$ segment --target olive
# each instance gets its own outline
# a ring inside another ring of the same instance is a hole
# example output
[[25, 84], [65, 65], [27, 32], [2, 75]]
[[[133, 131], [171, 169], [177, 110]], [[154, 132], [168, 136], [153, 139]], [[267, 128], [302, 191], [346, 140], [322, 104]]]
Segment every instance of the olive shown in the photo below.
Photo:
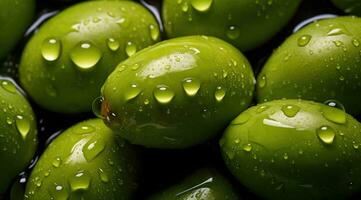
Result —
[[359, 148], [361, 144], [361, 125], [351, 116], [340, 109], [323, 104], [302, 100], [277, 100], [257, 105], [247, 110], [233, 120], [225, 132], [220, 142], [222, 154], [226, 164], [235, 177], [252, 191], [265, 199], [344, 199], [361, 189], [361, 156]]
[[134, 54], [138, 50], [157, 42], [160, 38], [159, 27], [152, 14], [139, 4], [129, 1], [90, 1], [71, 6], [45, 23], [28, 43], [22, 57], [19, 72], [21, 84], [38, 105], [44, 108], [55, 112], [68, 113], [76, 113], [90, 111], [93, 99], [99, 96], [101, 86], [107, 77], [119, 62]]
[[235, 189], [227, 179], [217, 171], [213, 169], [205, 168], [197, 171], [192, 174], [179, 183], [151, 196], [148, 200], [236, 200], [240, 199], [239, 195], [237, 194]]
[[254, 87], [254, 76], [248, 60], [234, 47], [216, 38], [203, 36], [189, 36], [165, 41], [143, 50], [118, 65], [112, 74], [107, 79], [102, 89], [103, 100], [101, 112], [106, 124], [132, 143], [157, 148], [184, 148], [204, 142], [223, 130], [229, 122], [249, 105], [252, 99]]
[[137, 158], [136, 150], [123, 140], [119, 138], [108, 128], [104, 124], [101, 119], [93, 119], [76, 124], [65, 131], [52, 142], [41, 156], [38, 162], [32, 172], [26, 187], [25, 199], [43, 200], [54, 199], [75, 199], [98, 200], [125, 200], [130, 199], [135, 190], [137, 185], [139, 165]]
[[21, 38], [26, 29], [30, 24], [34, 14], [35, 10], [35, 0], [0, 0], [0, 24], [1, 22], [0, 29], [0, 60], [4, 58], [14, 47]]
[[258, 102], [284, 98], [289, 99], [294, 99], [298, 98], [320, 102], [331, 100], [336, 100], [344, 105], [348, 113], [353, 114], [361, 114], [361, 104], [359, 103], [361, 86], [361, 19], [356, 17], [337, 17], [339, 18], [327, 19], [312, 23], [289, 37], [272, 55], [267, 62], [258, 76], [257, 93], [257, 98]]
[[10, 80], [1, 78], [0, 81], [0, 103], [1, 107], [0, 118], [0, 172], [0, 196], [6, 191], [11, 184], [13, 179], [29, 164], [34, 155], [37, 148], [38, 141], [37, 138], [37, 128], [34, 114], [30, 105], [22, 94], [17, 89], [15, 85]]
[[361, 5], [359, 0], [331, 0], [334, 4], [336, 6], [348, 14], [354, 14], [360, 16], [361, 16]]
[[165, 30], [168, 37], [172, 38], [181, 36], [202, 34], [217, 37], [229, 42], [241, 50], [245, 51], [253, 49], [265, 43], [284, 27], [296, 11], [301, 0], [256, 0], [244, 0], [240, 1], [230, 0], [185, 0], [181, 1], [171, 0], [164, 0], [162, 12]]

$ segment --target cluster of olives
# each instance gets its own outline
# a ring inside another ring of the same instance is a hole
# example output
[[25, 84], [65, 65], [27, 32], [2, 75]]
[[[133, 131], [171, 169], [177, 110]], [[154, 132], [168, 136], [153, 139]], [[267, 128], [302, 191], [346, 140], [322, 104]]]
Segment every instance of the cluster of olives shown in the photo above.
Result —
[[[0, 78], [0, 198], [46, 200], [129, 200], [142, 191], [137, 188], [143, 182], [142, 169], [147, 168], [143, 163], [142, 151], [153, 149], [168, 151], [190, 148], [200, 145], [220, 136], [218, 147], [225, 165], [240, 185], [236, 186], [215, 166], [200, 168], [177, 184], [145, 198], [153, 200], [241, 200], [240, 187], [244, 186], [259, 197], [266, 199], [344, 199], [361, 192], [361, 124], [355, 119], [361, 115], [361, 20], [361, 3], [357, 0], [333, 0], [332, 3], [345, 13], [355, 15], [316, 20], [295, 31], [273, 52], [257, 74], [243, 52], [249, 52], [267, 43], [289, 23], [303, 0], [165, 0], [158, 2], [162, 9], [162, 21], [139, 2], [127, 0], [99, 1], [74, 2], [41, 25], [31, 36], [21, 54], [16, 81], [4, 77]], [[14, 49], [33, 20], [36, 4], [35, 0], [0, 0], [0, 60], [4, 60]], [[45, 147], [38, 160], [34, 159], [40, 145], [37, 122], [32, 106], [41, 108], [61, 117], [93, 112], [93, 118], [78, 123], [62, 132]], [[25, 189], [15, 184], [18, 175], [32, 162]]]

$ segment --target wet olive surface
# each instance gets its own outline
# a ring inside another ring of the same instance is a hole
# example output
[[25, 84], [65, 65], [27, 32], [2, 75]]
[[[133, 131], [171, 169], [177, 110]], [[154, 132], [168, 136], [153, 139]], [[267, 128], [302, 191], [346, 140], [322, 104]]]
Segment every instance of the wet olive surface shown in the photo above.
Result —
[[[251, 194], [248, 190], [239, 184], [229, 173], [224, 164], [220, 154], [218, 142], [219, 138], [216, 138], [211, 141], [193, 148], [182, 150], [163, 150], [139, 148], [143, 155], [142, 159], [144, 164], [144, 170], [138, 192], [135, 199], [142, 199], [153, 193], [177, 182], [197, 169], [206, 166], [212, 166], [218, 169], [229, 178], [239, 191], [243, 199], [258, 199], [255, 195]], [[334, 7], [329, 0], [304, 0], [297, 13], [288, 25], [268, 43], [250, 52], [245, 52], [245, 54], [250, 61], [256, 74], [258, 73], [265, 62], [274, 49], [280, 45], [290, 34], [302, 26], [303, 22], [318, 16], [325, 17], [329, 17], [333, 15], [344, 15], [341, 11]], [[26, 179], [36, 161], [49, 143], [63, 130], [78, 122], [95, 117], [92, 113], [88, 113], [77, 115], [64, 115], [50, 112], [42, 109], [29, 99], [37, 117], [39, 137], [39, 146], [37, 155], [29, 166], [28, 170], [20, 174], [16, 183], [25, 188]], [[21, 53], [27, 41], [43, 22], [60, 11], [77, 2], [73, 0], [37, 0], [37, 16], [32, 25], [25, 34], [22, 40], [15, 49], [0, 65], [0, 76], [12, 78], [16, 82], [18, 82], [18, 64]], [[158, 11], [160, 7], [160, 0], [139, 1], [156, 15], [157, 19], [160, 20], [160, 16]], [[360, 121], [361, 117], [355, 117]], [[163, 35], [163, 40], [167, 38]]]

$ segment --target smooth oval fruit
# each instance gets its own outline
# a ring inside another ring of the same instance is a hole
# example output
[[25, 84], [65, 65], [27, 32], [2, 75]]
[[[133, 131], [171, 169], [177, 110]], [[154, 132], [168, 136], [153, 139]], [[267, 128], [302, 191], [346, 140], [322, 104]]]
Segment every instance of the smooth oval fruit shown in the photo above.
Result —
[[4, 58], [15, 46], [22, 36], [26, 29], [30, 24], [34, 14], [35, 10], [35, 0], [0, 0], [0, 7], [1, 10], [0, 15], [0, 24], [1, 22], [0, 29], [0, 60]]
[[359, 0], [331, 0], [334, 4], [336, 6], [348, 14], [354, 14], [360, 16], [361, 16], [361, 5]]
[[301, 100], [279, 100], [265, 103], [252, 107], [237, 117], [226, 130], [220, 142], [222, 154], [226, 164], [235, 177], [244, 185], [263, 198], [269, 199], [343, 199], [359, 191], [361, 187], [361, 156], [359, 148], [361, 144], [361, 124], [342, 110], [322, 104]]
[[199, 170], [194, 173], [179, 183], [161, 192], [155, 194], [150, 197], [149, 200], [236, 200], [240, 199], [240, 198], [236, 191], [228, 180], [220, 174], [220, 173], [213, 169], [204, 168], [204, 169]]
[[34, 155], [37, 148], [38, 141], [37, 138], [37, 128], [34, 114], [30, 105], [22, 94], [17, 89], [15, 85], [10, 80], [1, 78], [0, 81], [0, 103], [1, 107], [0, 114], [0, 163], [2, 163], [0, 166], [0, 196], [4, 193], [11, 184], [13, 180], [30, 162]]
[[240, 1], [228, 0], [185, 0], [181, 1], [171, 0], [164, 0], [162, 11], [165, 30], [169, 38], [191, 35], [206, 35], [218, 37], [232, 44], [243, 51], [250, 50], [263, 44], [273, 37], [288, 22], [295, 12], [301, 0], [295, 0], [291, 1], [285, 0], [244, 0]]
[[139, 165], [135, 149], [123, 140], [116, 137], [114, 133], [108, 128], [104, 124], [100, 118], [79, 123], [66, 130], [47, 147], [32, 172], [26, 187], [25, 199], [47, 200], [50, 199], [73, 199], [122, 200], [130, 199], [135, 190], [137, 185]]
[[[92, 101], [100, 95], [100, 89], [106, 78], [119, 62], [131, 56], [129, 52], [129, 44], [131, 43], [134, 52], [157, 42], [160, 38], [158, 25], [152, 14], [139, 4], [129, 1], [93, 1], [78, 4], [68, 8], [44, 24], [28, 43], [22, 57], [19, 73], [21, 83], [30, 96], [42, 107], [52, 111], [64, 113], [76, 113], [90, 111]], [[154, 35], [154, 31], [159, 34]]]
[[361, 98], [361, 29], [361, 19], [354, 17], [340, 17], [338, 18], [328, 19], [313, 23], [309, 25], [292, 35], [274, 52], [265, 65], [258, 77], [257, 92], [257, 98], [258, 102], [262, 102], [277, 99], [296, 99], [298, 98], [320, 102], [324, 102], [328, 100], [336, 100], [342, 103], [350, 114], [361, 114], [361, 105], [358, 99]]
[[106, 123], [115, 130], [119, 130], [122, 137], [128, 139], [131, 143], [143, 145], [148, 147], [165, 148], [183, 148], [198, 144], [214, 136], [226, 126], [228, 122], [248, 106], [252, 99], [254, 87], [254, 76], [250, 65], [245, 57], [236, 49], [230, 45], [218, 39], [204, 36], [190, 36], [161, 42], [138, 53], [120, 64], [108, 78], [103, 87], [102, 92], [104, 99], [102, 109], [102, 114], [105, 118]]

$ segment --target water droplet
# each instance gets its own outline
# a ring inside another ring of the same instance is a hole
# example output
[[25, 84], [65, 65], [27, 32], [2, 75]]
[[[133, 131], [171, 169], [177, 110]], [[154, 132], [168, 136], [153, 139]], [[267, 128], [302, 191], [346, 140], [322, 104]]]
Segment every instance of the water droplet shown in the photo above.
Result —
[[104, 150], [105, 146], [105, 141], [102, 139], [97, 139], [95, 140], [91, 140], [86, 143], [83, 148], [82, 151], [84, 155], [84, 156], [88, 162], [92, 161], [94, 159]]
[[108, 48], [112, 51], [117, 51], [119, 49], [120, 45], [118, 41], [113, 38], [109, 38], [108, 40], [107, 38], [107, 42]]
[[340, 28], [335, 28], [331, 30], [330, 30], [327, 35], [330, 36], [334, 36], [344, 34], [343, 30]]
[[336, 40], [338, 41], [333, 41], [334, 45], [337, 47], [339, 47], [343, 45], [343, 42]]
[[102, 117], [101, 109], [102, 111], [102, 106], [104, 99], [103, 97], [97, 97], [92, 103], [92, 110], [94, 115], [99, 118], [103, 119], [104, 117], [103, 115]]
[[251, 144], [249, 142], [248, 144], [244, 144], [243, 147], [242, 147], [244, 151], [248, 152], [252, 151], [252, 147], [253, 148]]
[[133, 55], [137, 52], [137, 48], [136, 45], [131, 42], [128, 42], [126, 46], [125, 51], [128, 56], [129, 57]]
[[187, 12], [189, 9], [188, 3], [186, 2], [184, 2], [181, 7], [181, 8], [183, 12]]
[[285, 160], [289, 160], [287, 159], [289, 158], [287, 153], [284, 153], [283, 157]]
[[159, 37], [160, 34], [158, 28], [154, 25], [150, 24], [152, 25], [149, 25], [149, 27], [150, 35], [153, 41], [157, 41]]
[[215, 94], [216, 95], [214, 95], [217, 102], [221, 102], [224, 98], [226, 94], [226, 91], [220, 86], [219, 85], [216, 89]]
[[58, 59], [61, 53], [61, 43], [59, 40], [52, 38], [51, 38], [43, 41], [41, 48], [41, 53], [43, 58], [48, 61], [54, 61]]
[[80, 171], [76, 173], [75, 176], [70, 177], [69, 179], [69, 183], [72, 191], [87, 190], [89, 189], [91, 179], [89, 175], [84, 171]]
[[261, 76], [261, 77], [258, 82], [259, 89], [260, 88], [264, 88], [265, 87], [267, 83], [267, 79], [266, 75], [265, 75]]
[[240, 125], [246, 123], [251, 117], [251, 115], [245, 112], [241, 114], [232, 121], [232, 124], [235, 125]]
[[257, 107], [256, 111], [257, 113], [261, 113], [268, 109], [269, 107], [265, 105], [260, 105], [262, 106]]
[[6, 123], [10, 125], [13, 123], [13, 120], [9, 117], [6, 118]]
[[77, 67], [81, 70], [89, 70], [93, 68], [99, 61], [101, 58], [102, 54], [100, 50], [92, 44], [89, 42], [82, 42], [77, 45], [71, 50], [70, 55], [71, 59]]
[[191, 97], [195, 96], [198, 92], [200, 88], [200, 84], [201, 85], [199, 81], [195, 79], [191, 78], [188, 78], [184, 80], [182, 84], [183, 86], [183, 88], [186, 94]]
[[67, 200], [69, 199], [69, 195], [67, 191], [60, 185], [56, 185], [55, 187], [55, 191], [53, 192], [52, 193], [52, 198], [56, 200]]
[[80, 134], [87, 134], [91, 133], [95, 131], [95, 128], [93, 126], [89, 125], [83, 125], [81, 126], [77, 126], [74, 130], [75, 133]]
[[282, 110], [284, 114], [288, 117], [292, 118], [293, 117], [300, 111], [300, 107], [299, 107], [295, 105], [286, 105], [282, 107]]
[[104, 173], [103, 169], [99, 168], [98, 171], [99, 176], [102, 182], [107, 183], [109, 182], [109, 179], [105, 172]]
[[2, 88], [11, 93], [16, 93], [17, 90], [14, 84], [11, 82], [7, 80], [2, 80], [1, 83]]
[[240, 34], [240, 30], [235, 26], [230, 26], [227, 31], [227, 37], [230, 39], [234, 40], [238, 38]]
[[334, 100], [329, 100], [325, 102], [326, 106], [327, 104], [328, 106], [323, 107], [321, 113], [322, 111], [323, 116], [328, 120], [335, 123], [342, 124], [346, 123], [346, 114], [344, 108], [342, 104]]
[[163, 85], [158, 85], [154, 91], [154, 96], [157, 101], [161, 104], [167, 104], [171, 102], [175, 95], [175, 93], [167, 86]]
[[352, 42], [353, 46], [358, 47], [360, 46], [360, 41], [357, 39], [353, 39]]
[[61, 160], [58, 156], [57, 158], [56, 158], [52, 161], [52, 165], [56, 168], [58, 168], [61, 164], [62, 161]]
[[312, 38], [312, 36], [310, 35], [305, 35], [301, 36], [298, 40], [298, 46], [303, 47], [307, 45], [308, 45]]
[[334, 140], [335, 136], [335, 132], [334, 131], [331, 127], [327, 126], [323, 126], [321, 127], [317, 130], [318, 139], [319, 138], [323, 143], [328, 144], [332, 144]]
[[16, 126], [18, 131], [24, 140], [26, 138], [28, 133], [29, 133], [31, 127], [30, 122], [29, 120], [24, 117], [20, 115], [17, 115], [15, 120]]
[[210, 9], [211, 6], [213, 2], [213, 0], [191, 0], [191, 4], [194, 9], [200, 12], [204, 12]]
[[125, 100], [128, 101], [129, 101], [135, 98], [140, 94], [141, 90], [138, 86], [137, 84], [131, 84], [130, 89], [126, 91], [124, 95], [125, 95]]

